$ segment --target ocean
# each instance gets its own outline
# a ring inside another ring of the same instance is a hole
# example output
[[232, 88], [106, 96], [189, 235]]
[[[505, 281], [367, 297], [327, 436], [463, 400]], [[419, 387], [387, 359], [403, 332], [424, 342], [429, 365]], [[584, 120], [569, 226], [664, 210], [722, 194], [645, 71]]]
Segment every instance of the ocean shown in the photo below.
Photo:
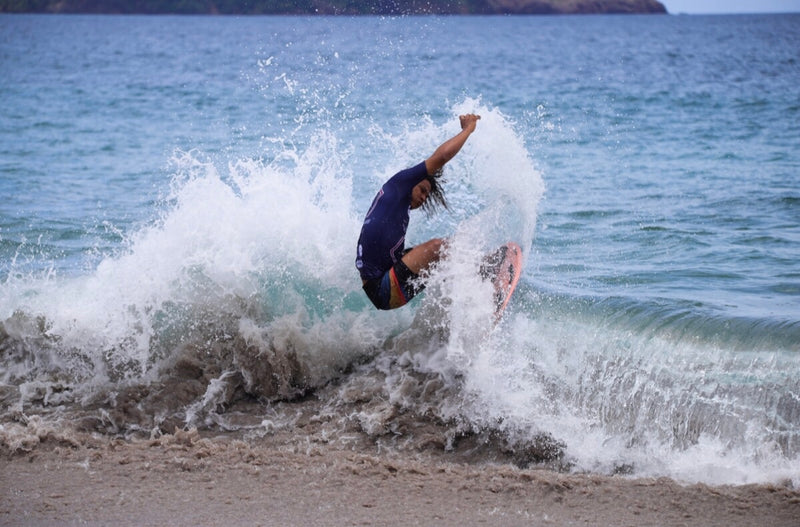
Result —
[[[36, 427], [121, 438], [156, 437], [183, 428], [259, 442], [289, 431], [300, 443], [318, 441], [366, 452], [389, 449], [410, 457], [432, 450], [456, 460], [716, 484], [800, 482], [800, 16], [318, 17], [63, 16], [1, 15], [0, 25], [0, 444], [7, 450], [23, 449]], [[400, 310], [378, 313], [364, 296], [354, 263], [360, 223], [380, 185], [394, 172], [420, 162], [458, 129], [458, 114], [475, 112], [483, 116], [465, 148], [445, 167], [450, 208], [431, 217], [413, 211], [407, 244], [449, 237], [449, 256], [433, 273], [425, 293]], [[492, 322], [491, 291], [476, 273], [482, 255], [509, 239], [521, 244], [526, 264], [519, 287], [499, 325]]]

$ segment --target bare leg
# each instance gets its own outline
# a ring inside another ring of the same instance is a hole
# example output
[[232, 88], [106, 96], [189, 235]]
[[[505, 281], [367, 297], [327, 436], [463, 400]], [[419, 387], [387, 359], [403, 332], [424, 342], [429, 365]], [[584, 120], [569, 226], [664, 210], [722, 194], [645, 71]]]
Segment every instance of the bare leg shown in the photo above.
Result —
[[441, 258], [442, 251], [446, 245], [446, 241], [439, 238], [435, 238], [416, 246], [403, 256], [402, 260], [409, 269], [416, 274], [419, 274]]

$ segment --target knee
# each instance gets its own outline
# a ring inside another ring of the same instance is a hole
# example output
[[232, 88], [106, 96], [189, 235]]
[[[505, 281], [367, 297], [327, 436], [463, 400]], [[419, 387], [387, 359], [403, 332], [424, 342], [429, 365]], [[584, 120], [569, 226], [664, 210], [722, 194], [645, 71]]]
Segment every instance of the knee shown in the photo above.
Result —
[[444, 239], [437, 238], [429, 240], [415, 247], [401, 258], [405, 264], [413, 273], [418, 274], [429, 267], [433, 263], [439, 260], [446, 242]]
[[426, 251], [434, 254], [438, 256], [440, 252], [445, 246], [445, 239], [441, 238], [433, 238], [424, 244]]

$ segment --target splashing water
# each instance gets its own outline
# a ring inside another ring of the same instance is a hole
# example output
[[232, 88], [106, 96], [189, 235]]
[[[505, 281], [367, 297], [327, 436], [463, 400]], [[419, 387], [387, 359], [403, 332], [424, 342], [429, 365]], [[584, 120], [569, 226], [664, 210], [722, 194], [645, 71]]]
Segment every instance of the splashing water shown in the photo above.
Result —
[[[245, 394], [268, 404], [316, 391], [342, 423], [356, 418], [367, 437], [397, 436], [399, 414], [446, 424], [444, 447], [454, 449], [469, 436], [501, 436], [503, 448], [518, 458], [529, 456], [530, 444], [546, 436], [564, 469], [672, 476], [682, 480], [730, 483], [798, 478], [798, 392], [793, 356], [779, 350], [771, 353], [733, 352], [709, 339], [675, 336], [675, 324], [659, 328], [607, 319], [595, 304], [538, 290], [530, 264], [505, 318], [494, 328], [490, 288], [476, 273], [482, 256], [505, 241], [518, 241], [528, 262], [535, 249], [535, 230], [544, 184], [513, 122], [480, 100], [468, 99], [452, 106], [452, 118], [440, 125], [429, 119], [395, 136], [373, 125], [369, 134], [395, 149], [374, 173], [355, 172], [346, 138], [327, 128], [314, 134], [304, 152], [275, 143], [272, 158], [231, 160], [223, 168], [196, 151], [177, 153], [172, 160], [173, 184], [158, 220], [132, 233], [119, 253], [105, 258], [86, 276], [9, 277], [2, 292], [2, 387], [8, 413], [71, 412], [92, 416], [94, 429], [131, 432], [192, 425], [255, 429], [263, 426], [263, 405], [242, 425], [225, 411]], [[432, 274], [427, 292], [401, 311], [375, 312], [360, 289], [352, 254], [364, 211], [379, 185], [394, 172], [417, 162], [456, 130], [456, 114], [480, 112], [479, 130], [445, 170], [451, 210], [431, 218], [412, 215], [409, 245], [440, 235], [450, 238], [448, 257]], [[360, 398], [368, 400], [365, 407], [351, 411]], [[122, 409], [145, 408], [137, 414]]]

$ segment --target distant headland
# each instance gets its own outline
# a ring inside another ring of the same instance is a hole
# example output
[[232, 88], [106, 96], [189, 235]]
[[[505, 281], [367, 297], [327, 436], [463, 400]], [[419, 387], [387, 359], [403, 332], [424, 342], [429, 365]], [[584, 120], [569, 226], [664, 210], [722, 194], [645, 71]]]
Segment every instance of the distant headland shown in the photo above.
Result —
[[570, 14], [635, 14], [640, 13], [667, 14], [665, 6], [657, 0], [449, 0], [443, 1], [407, 0], [173, 0], [0, 0], [0, 12], [33, 13], [141, 14], [208, 14], [231, 15], [362, 15], [472, 14], [545, 15]]

